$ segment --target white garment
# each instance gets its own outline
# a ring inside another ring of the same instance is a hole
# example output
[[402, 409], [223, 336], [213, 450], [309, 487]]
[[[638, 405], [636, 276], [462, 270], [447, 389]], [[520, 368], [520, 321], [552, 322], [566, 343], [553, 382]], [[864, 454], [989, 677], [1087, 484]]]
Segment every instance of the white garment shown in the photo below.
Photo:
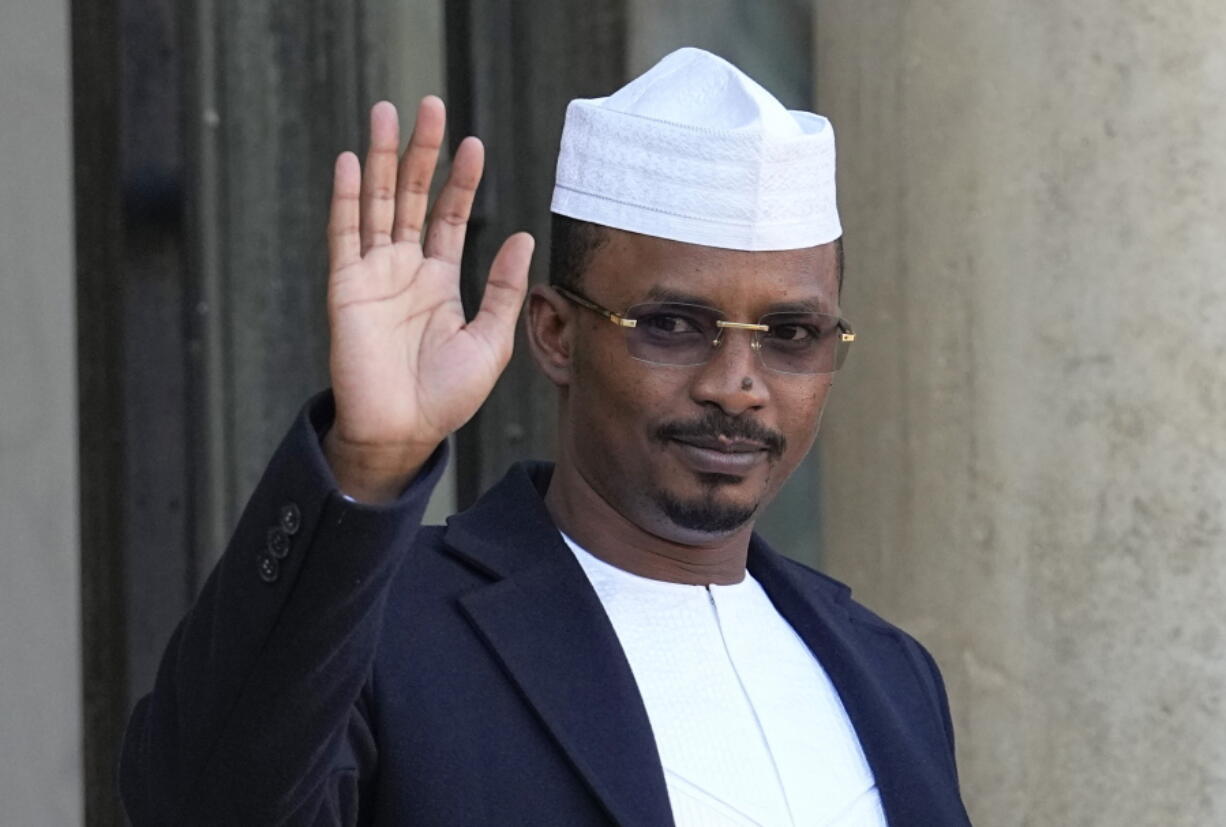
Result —
[[693, 586], [645, 579], [603, 562], [563, 535], [586, 573], [612, 622], [642, 695], [664, 769], [670, 802], [677, 826], [704, 825], [838, 827], [881, 827], [886, 824], [874, 778], [842, 702], [822, 667], [751, 576], [735, 586]]

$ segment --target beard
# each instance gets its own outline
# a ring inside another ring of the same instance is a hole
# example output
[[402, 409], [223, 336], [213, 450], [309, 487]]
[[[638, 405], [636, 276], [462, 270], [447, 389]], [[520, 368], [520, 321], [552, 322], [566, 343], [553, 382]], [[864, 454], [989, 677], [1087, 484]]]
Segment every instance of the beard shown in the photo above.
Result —
[[663, 491], [656, 492], [655, 499], [664, 515], [675, 525], [688, 531], [714, 535], [728, 534], [742, 527], [754, 517], [758, 509], [758, 503], [747, 505], [722, 502], [717, 497], [719, 482], [707, 483], [703, 496], [693, 499], [683, 500]]

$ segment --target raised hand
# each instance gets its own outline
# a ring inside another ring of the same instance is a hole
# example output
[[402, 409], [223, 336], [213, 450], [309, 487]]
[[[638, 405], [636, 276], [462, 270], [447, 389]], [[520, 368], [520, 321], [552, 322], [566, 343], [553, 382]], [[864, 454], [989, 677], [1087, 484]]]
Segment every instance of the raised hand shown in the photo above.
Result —
[[515, 324], [526, 292], [533, 237], [523, 232], [508, 237], [493, 261], [478, 314], [466, 324], [459, 288], [461, 254], [474, 195], [482, 174], [484, 150], [479, 140], [468, 136], [459, 146], [447, 181], [433, 207], [423, 243], [429, 189], [443, 138], [445, 115], [442, 100], [432, 96], [422, 100], [408, 148], [398, 163], [399, 129], [396, 108], [384, 101], [371, 109], [371, 140], [364, 172], [353, 152], [341, 153], [336, 162], [328, 233], [330, 257], [328, 304], [331, 335], [330, 368], [337, 415], [323, 447], [342, 491], [362, 501], [379, 502], [394, 498], [442, 440], [468, 420], [488, 396], [511, 355]]

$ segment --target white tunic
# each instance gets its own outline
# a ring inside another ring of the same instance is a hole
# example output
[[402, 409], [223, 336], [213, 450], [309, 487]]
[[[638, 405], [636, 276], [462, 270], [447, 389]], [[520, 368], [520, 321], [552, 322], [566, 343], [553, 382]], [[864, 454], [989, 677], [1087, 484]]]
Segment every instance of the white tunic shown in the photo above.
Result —
[[623, 647], [644, 702], [665, 773], [671, 807], [678, 827], [737, 825], [828, 827], [881, 827], [886, 824], [875, 781], [840, 698], [820, 664], [749, 573], [740, 584], [704, 587], [663, 582], [640, 577], [600, 561], [564, 535], [602, 602]]

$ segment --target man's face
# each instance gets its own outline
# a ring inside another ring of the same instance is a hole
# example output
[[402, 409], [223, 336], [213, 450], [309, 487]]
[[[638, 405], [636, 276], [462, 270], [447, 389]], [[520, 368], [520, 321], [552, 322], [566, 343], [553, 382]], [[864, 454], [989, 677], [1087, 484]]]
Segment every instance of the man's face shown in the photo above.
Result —
[[[630, 357], [624, 331], [594, 313], [576, 308], [571, 380], [566, 394], [565, 455], [592, 488], [619, 513], [646, 531], [676, 542], [696, 544], [712, 543], [743, 528], [775, 494], [813, 444], [831, 381], [830, 375], [783, 374], [765, 368], [753, 347], [751, 332], [725, 328], [721, 343], [705, 364], [685, 367], [652, 364]], [[618, 313], [635, 304], [667, 298], [720, 309], [730, 322], [755, 322], [765, 313], [802, 307], [838, 315], [838, 265], [834, 244], [794, 251], [744, 252], [693, 245], [607, 229], [608, 240], [592, 253], [579, 288], [592, 300]]]

